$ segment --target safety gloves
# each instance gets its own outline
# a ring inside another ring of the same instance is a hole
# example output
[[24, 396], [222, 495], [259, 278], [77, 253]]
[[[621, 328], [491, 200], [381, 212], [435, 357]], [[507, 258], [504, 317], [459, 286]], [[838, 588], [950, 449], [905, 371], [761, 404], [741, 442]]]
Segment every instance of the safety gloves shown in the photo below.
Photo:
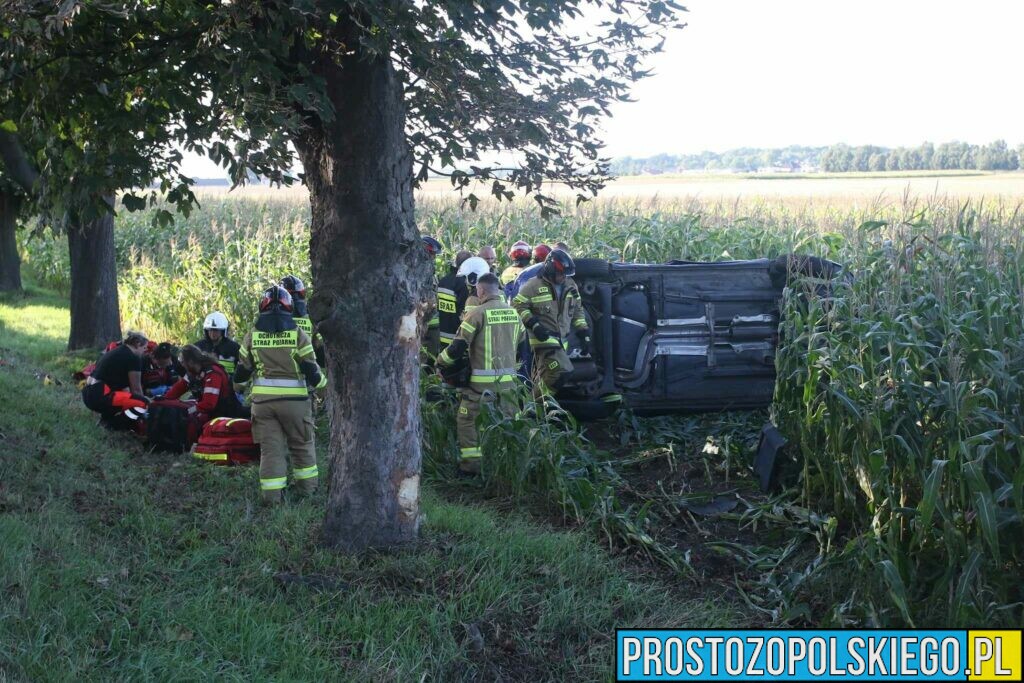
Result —
[[533, 333], [537, 340], [543, 342], [548, 340], [553, 336], [555, 336], [553, 332], [540, 323], [538, 316], [533, 316], [526, 321], [526, 325]]

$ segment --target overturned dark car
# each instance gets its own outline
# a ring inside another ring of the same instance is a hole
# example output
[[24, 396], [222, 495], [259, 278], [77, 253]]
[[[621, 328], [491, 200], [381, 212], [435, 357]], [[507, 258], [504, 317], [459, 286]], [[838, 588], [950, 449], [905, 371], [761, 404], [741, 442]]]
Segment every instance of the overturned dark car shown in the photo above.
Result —
[[581, 356], [577, 339], [569, 339], [569, 353], [575, 368], [557, 395], [561, 405], [583, 419], [596, 419], [610, 414], [621, 401], [639, 414], [763, 408], [771, 403], [775, 382], [775, 360], [783, 290], [793, 276], [811, 278], [825, 286], [843, 271], [839, 264], [816, 257], [785, 256], [774, 259], [714, 262], [671, 262], [667, 264], [628, 264], [589, 259], [577, 259], [575, 279], [582, 294], [593, 337], [592, 356]]

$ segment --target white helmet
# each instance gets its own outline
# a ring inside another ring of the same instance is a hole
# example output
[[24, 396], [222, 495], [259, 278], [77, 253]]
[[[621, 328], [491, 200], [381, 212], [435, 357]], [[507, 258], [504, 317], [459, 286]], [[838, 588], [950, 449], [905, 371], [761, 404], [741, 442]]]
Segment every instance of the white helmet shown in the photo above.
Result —
[[490, 268], [487, 262], [481, 257], [470, 257], [464, 261], [458, 269], [456, 275], [462, 277], [466, 277], [468, 283], [472, 286], [476, 284], [477, 278], [486, 273], [490, 273]]
[[203, 326], [203, 331], [218, 330], [226, 334], [229, 326], [228, 320], [224, 314], [218, 311], [216, 311], [211, 313], [205, 318]]

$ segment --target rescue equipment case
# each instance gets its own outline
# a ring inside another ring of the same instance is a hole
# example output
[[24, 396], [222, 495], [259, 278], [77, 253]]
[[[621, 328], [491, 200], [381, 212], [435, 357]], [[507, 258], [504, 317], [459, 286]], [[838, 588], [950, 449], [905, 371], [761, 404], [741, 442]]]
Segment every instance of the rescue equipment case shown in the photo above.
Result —
[[258, 463], [260, 459], [260, 446], [253, 441], [250, 419], [221, 417], [213, 419], [205, 425], [193, 451], [193, 456], [216, 465], [235, 465], [253, 463]]

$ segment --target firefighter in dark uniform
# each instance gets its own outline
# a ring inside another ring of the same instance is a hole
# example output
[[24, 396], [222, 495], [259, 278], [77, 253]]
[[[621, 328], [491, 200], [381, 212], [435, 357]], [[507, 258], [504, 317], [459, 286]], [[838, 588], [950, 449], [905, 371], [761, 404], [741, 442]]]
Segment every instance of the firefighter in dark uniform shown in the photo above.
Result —
[[523, 326], [516, 312], [502, 298], [498, 277], [488, 271], [475, 280], [479, 304], [465, 317], [454, 340], [439, 356], [437, 362], [442, 373], [464, 366], [468, 360], [469, 374], [468, 385], [460, 389], [461, 398], [456, 420], [459, 446], [459, 470], [468, 473], [479, 473], [482, 456], [476, 425], [476, 420], [484, 404], [495, 403], [503, 413], [510, 414], [515, 408], [514, 392], [516, 385], [516, 349], [524, 333]]
[[230, 338], [230, 328], [228, 319], [223, 313], [216, 311], [211, 313], [205, 318], [203, 326], [204, 338], [198, 341], [194, 345], [204, 352], [212, 356], [223, 368], [230, 377], [235, 371], [237, 362], [239, 358], [239, 344], [234, 340]]
[[453, 266], [449, 267], [448, 273], [438, 282], [437, 291], [437, 316], [439, 324], [439, 337], [440, 351], [444, 350], [455, 338], [466, 302], [470, 295], [470, 291], [465, 277], [458, 274], [459, 269], [467, 259], [471, 257], [470, 251], [462, 250], [457, 253]]
[[296, 325], [292, 317], [293, 303], [291, 296], [282, 286], [274, 285], [265, 292], [259, 306], [260, 314], [253, 331], [246, 336], [241, 347], [239, 363], [233, 379], [237, 383], [252, 381], [251, 395], [253, 440], [261, 446], [260, 481], [262, 500], [268, 504], [279, 503], [287, 483], [288, 461], [290, 456], [293, 482], [300, 493], [313, 493], [318, 481], [310, 391], [322, 389], [327, 381], [316, 362], [311, 338]]
[[[420, 357], [421, 365], [428, 367], [432, 366], [440, 350], [440, 338], [439, 334], [440, 326], [439, 310], [431, 305], [432, 310], [428, 309], [426, 317], [427, 324], [422, 336]], [[443, 249], [442, 244], [436, 239], [428, 235], [422, 235], [421, 240], [436, 271], [436, 261]], [[436, 293], [439, 285], [435, 272], [433, 279], [433, 285]]]
[[511, 302], [529, 332], [530, 349], [533, 355], [532, 377], [537, 397], [556, 393], [573, 367], [567, 353], [569, 332], [573, 329], [577, 331], [582, 354], [590, 353], [590, 332], [583, 308], [579, 290], [572, 277], [575, 272], [574, 262], [565, 250], [555, 249], [549, 253], [539, 276], [526, 282]]

